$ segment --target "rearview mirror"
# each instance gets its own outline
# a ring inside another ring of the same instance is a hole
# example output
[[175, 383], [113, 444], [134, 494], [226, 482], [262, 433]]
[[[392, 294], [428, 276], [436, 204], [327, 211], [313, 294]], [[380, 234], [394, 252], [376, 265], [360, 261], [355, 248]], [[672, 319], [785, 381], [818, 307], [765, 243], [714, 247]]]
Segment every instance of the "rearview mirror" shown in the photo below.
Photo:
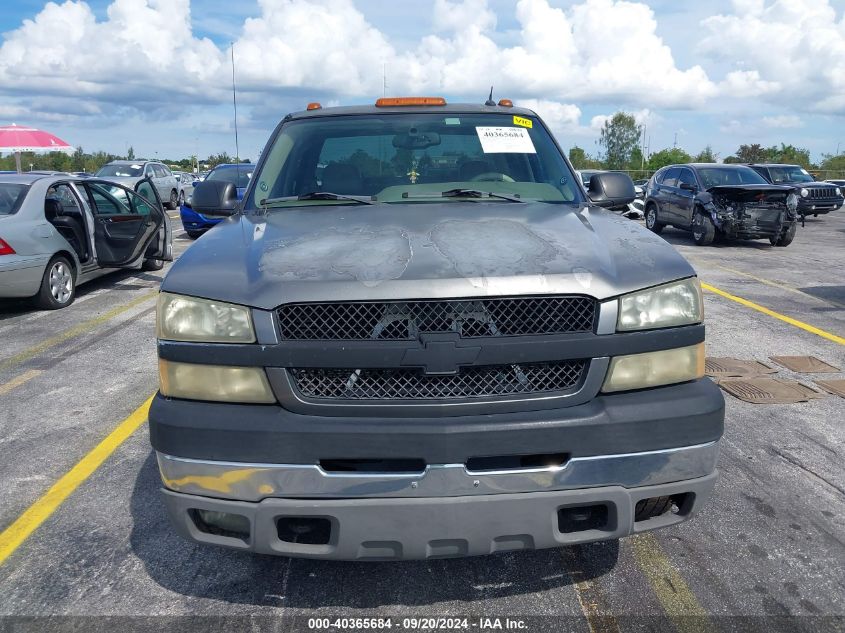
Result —
[[193, 210], [204, 215], [213, 216], [230, 216], [236, 213], [238, 204], [237, 189], [232, 182], [216, 181], [205, 181], [198, 183], [193, 192], [191, 201]]
[[593, 175], [590, 179], [589, 187], [587, 191], [589, 197], [593, 204], [607, 209], [623, 209], [634, 200], [636, 196], [633, 182], [627, 174], [615, 172], [608, 172]]
[[688, 183], [681, 183], [680, 185], [680, 189], [694, 192], [698, 189], [697, 188], [694, 184]]
[[412, 150], [415, 149], [423, 149], [441, 144], [440, 134], [433, 132], [419, 132], [413, 128], [406, 134], [397, 134], [393, 139], [392, 143], [395, 148]]

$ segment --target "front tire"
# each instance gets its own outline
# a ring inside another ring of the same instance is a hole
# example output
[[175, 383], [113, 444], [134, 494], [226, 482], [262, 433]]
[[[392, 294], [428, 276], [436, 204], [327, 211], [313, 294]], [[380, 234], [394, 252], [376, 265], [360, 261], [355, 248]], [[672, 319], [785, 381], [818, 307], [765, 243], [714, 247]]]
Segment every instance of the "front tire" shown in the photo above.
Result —
[[772, 246], [785, 247], [792, 243], [797, 231], [797, 223], [793, 222], [788, 229], [784, 231], [777, 237], [771, 237], [770, 242]]
[[142, 270], [147, 271], [158, 271], [163, 269], [164, 265], [164, 260], [145, 259], [142, 264]]
[[714, 241], [716, 233], [716, 229], [710, 216], [702, 213], [698, 213], [693, 223], [693, 236], [696, 244], [700, 246], [710, 245]]
[[179, 207], [183, 206], [185, 202], [185, 198], [184, 191], [180, 191], [179, 194], [177, 204]]
[[650, 204], [646, 210], [645, 219], [646, 227], [656, 234], [660, 234], [665, 227], [665, 225], [659, 221], [657, 207], [655, 204]]
[[66, 307], [73, 303], [75, 296], [75, 280], [73, 267], [66, 257], [59, 255], [51, 259], [45, 270], [39, 291], [34, 298], [36, 306], [45, 310], [54, 310]]
[[169, 202], [167, 204], [167, 208], [170, 210], [176, 210], [178, 203], [178, 195], [176, 190], [171, 190]]

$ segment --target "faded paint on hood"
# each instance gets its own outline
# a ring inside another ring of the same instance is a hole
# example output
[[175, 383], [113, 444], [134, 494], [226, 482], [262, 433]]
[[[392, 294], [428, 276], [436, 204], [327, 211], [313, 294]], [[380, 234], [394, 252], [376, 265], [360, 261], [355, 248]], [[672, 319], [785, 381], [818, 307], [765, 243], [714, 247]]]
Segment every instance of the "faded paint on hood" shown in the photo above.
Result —
[[229, 218], [189, 248], [172, 267], [162, 283], [162, 290], [270, 309], [287, 302], [306, 301], [504, 296], [571, 293], [590, 295], [602, 299], [693, 275], [693, 268], [668, 243], [636, 223], [599, 208], [535, 203], [482, 202], [315, 206], [274, 209], [266, 216], [251, 215]]

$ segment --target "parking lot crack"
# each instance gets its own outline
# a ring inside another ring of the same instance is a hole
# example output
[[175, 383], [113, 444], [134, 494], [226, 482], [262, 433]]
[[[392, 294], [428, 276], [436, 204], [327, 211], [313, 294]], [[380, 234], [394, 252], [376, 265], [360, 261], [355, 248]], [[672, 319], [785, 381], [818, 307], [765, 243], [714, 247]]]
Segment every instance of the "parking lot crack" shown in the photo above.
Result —
[[845, 497], [845, 489], [809, 468], [796, 458], [771, 446], [770, 451], [789, 463], [801, 469], [840, 493], [839, 494]]

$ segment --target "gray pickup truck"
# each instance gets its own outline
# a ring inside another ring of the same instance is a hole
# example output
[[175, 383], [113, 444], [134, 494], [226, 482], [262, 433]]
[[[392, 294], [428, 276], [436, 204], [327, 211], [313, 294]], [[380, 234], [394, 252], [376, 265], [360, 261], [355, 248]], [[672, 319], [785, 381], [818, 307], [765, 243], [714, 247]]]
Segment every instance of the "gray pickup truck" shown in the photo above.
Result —
[[640, 226], [603, 209], [632, 201], [634, 186], [624, 173], [597, 174], [584, 189], [548, 129], [534, 112], [509, 105], [456, 105], [439, 98], [387, 99], [365, 107], [310, 108], [285, 117], [271, 135], [242, 201], [231, 182], [203, 182], [194, 191], [193, 205], [199, 212], [232, 216], [197, 241], [172, 267], [162, 284], [157, 316], [160, 389], [149, 412], [150, 434], [162, 477], [164, 501], [177, 531], [194, 541], [268, 554], [331, 559], [382, 560], [467, 556], [612, 539], [685, 521], [705, 504], [714, 487], [725, 405], [719, 389], [704, 376], [703, 304], [696, 272], [669, 244]]

